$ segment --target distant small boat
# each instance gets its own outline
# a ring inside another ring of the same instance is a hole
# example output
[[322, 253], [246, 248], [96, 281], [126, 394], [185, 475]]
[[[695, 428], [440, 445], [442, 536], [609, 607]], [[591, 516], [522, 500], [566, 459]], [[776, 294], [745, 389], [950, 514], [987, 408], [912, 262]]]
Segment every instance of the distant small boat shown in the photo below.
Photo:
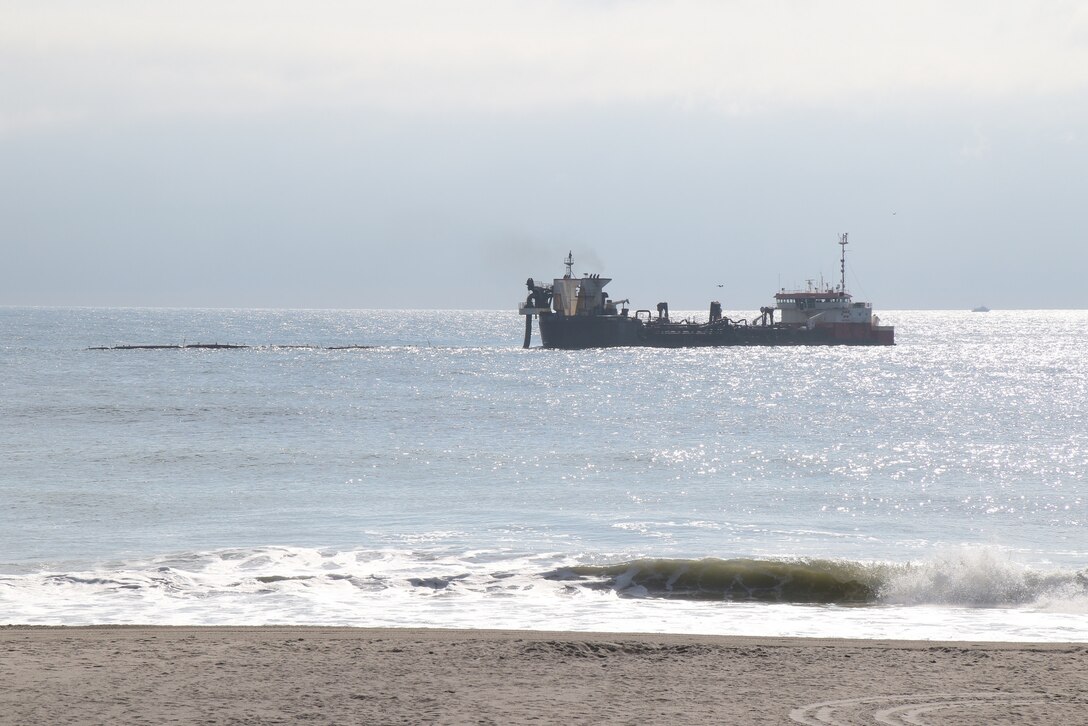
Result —
[[972, 312], [990, 312], [990, 308], [987, 307], [983, 305], [973, 308], [972, 307]]

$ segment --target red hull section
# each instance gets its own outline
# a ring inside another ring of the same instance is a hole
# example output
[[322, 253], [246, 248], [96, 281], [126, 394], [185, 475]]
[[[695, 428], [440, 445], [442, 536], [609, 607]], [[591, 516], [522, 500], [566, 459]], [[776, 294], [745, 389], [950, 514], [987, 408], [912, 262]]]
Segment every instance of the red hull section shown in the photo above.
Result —
[[845, 344], [880, 345], [894, 345], [894, 326], [877, 326], [852, 323], [835, 323], [828, 326], [817, 325], [817, 329], [830, 329], [832, 338], [835, 342]]

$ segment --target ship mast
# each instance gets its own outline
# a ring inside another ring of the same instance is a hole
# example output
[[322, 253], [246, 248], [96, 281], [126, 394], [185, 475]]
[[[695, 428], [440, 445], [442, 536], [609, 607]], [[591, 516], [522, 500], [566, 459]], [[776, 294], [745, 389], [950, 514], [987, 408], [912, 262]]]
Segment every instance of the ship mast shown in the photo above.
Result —
[[572, 271], [573, 259], [571, 251], [568, 251], [568, 255], [564, 263], [566, 267], [566, 272], [564, 276], [565, 279], [569, 279], [573, 277]]
[[841, 258], [840, 263], [841, 271], [840, 292], [845, 293], [845, 248], [847, 244], [847, 233], [842, 233], [840, 236], [839, 243], [841, 247]]

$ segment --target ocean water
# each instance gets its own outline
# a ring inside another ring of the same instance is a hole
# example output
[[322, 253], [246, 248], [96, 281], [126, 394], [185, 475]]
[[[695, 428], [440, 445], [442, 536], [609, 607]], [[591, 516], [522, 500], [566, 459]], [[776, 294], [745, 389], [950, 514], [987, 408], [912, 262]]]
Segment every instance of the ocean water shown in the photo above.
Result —
[[[1082, 351], [1088, 311], [880, 311], [883, 323], [896, 325], [896, 347], [553, 351], [521, 348], [522, 319], [510, 311], [355, 311], [0, 308], [0, 623], [319, 624], [1027, 641], [1088, 641], [1088, 358]], [[91, 350], [98, 345], [244, 343], [245, 349]]]

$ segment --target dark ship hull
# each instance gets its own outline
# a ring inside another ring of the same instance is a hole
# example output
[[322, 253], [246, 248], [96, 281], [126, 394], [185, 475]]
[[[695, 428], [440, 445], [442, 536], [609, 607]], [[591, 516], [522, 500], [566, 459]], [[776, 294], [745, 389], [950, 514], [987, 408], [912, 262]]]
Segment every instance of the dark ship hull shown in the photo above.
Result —
[[657, 320], [646, 321], [621, 315], [565, 316], [542, 313], [539, 317], [540, 337], [544, 348], [569, 349], [634, 346], [665, 348], [732, 346], [895, 345], [893, 328], [852, 323], [828, 324], [811, 327], [774, 324], [740, 324], [726, 320], [704, 323], [680, 323]]

